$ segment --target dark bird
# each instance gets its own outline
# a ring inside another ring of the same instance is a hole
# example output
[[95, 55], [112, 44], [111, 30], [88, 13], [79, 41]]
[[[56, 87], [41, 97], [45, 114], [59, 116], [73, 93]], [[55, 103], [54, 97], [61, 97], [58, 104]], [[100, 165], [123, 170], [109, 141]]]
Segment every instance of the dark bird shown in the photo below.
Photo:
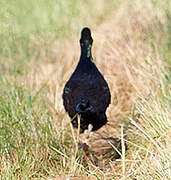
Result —
[[76, 116], [77, 113], [80, 117], [80, 133], [83, 133], [85, 129], [89, 129], [93, 131], [97, 130], [107, 123], [106, 110], [110, 103], [111, 98], [110, 91], [108, 85], [103, 76], [97, 68], [93, 60], [92, 56], [91, 51], [93, 40], [91, 36], [90, 28], [84, 27], [81, 33], [80, 45], [81, 47], [81, 54], [80, 59], [75, 70], [66, 84], [63, 91], [63, 103], [66, 111], [69, 115], [71, 119], [72, 125], [78, 129], [78, 116]]

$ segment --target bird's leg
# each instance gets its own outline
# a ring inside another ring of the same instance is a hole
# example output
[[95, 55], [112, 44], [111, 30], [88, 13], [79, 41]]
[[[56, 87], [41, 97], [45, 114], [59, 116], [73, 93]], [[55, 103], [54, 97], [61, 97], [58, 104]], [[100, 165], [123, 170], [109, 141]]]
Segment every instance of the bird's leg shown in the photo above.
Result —
[[94, 125], [90, 124], [88, 126], [88, 131], [86, 135], [87, 140], [90, 136], [91, 131], [92, 133], [93, 126]]
[[81, 115], [79, 114], [77, 114], [78, 126], [77, 136], [79, 136], [80, 132], [80, 125]]
[[79, 147], [85, 151], [88, 152], [89, 148], [89, 140], [90, 134], [93, 128], [93, 125], [91, 124], [88, 125], [88, 130], [83, 133], [84, 134], [81, 139], [79, 143]]

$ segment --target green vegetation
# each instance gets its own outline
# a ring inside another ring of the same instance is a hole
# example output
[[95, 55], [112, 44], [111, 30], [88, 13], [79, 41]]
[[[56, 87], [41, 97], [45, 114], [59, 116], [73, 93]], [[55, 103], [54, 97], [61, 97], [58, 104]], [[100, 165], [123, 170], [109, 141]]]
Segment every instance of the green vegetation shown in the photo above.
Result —
[[[89, 176], [98, 178], [129, 179], [167, 179], [171, 177], [170, 157], [171, 121], [171, 4], [170, 0], [159, 1], [155, 0], [147, 1], [136, 0], [134, 5], [130, 2], [107, 0], [83, 1], [73, 0], [69, 1], [21, 0], [9, 1], [1, 0], [0, 5], [0, 77], [0, 179], [10, 179], [47, 178], [61, 176]], [[92, 35], [94, 39], [94, 61], [102, 72], [109, 83], [113, 98], [107, 115], [109, 120], [118, 130], [118, 137], [120, 137], [120, 121], [125, 122], [124, 126], [128, 126], [126, 140], [128, 147], [125, 157], [116, 161], [116, 166], [112, 167], [110, 171], [92, 166], [91, 163], [85, 166], [82, 157], [82, 152], [77, 152], [76, 139], [72, 132], [68, 117], [64, 110], [61, 97], [63, 86], [73, 70], [79, 58], [79, 48], [78, 44], [81, 28], [88, 25], [92, 30]], [[118, 102], [115, 102], [115, 95]]]

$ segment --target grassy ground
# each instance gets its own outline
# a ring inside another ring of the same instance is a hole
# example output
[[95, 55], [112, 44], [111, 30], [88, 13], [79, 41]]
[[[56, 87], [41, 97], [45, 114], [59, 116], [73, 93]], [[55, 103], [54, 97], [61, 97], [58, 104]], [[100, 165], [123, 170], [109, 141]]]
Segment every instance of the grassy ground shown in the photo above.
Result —
[[[0, 1], [0, 23], [0, 84], [0, 179], [56, 178], [58, 176], [87, 176], [102, 179], [170, 179], [171, 175], [170, 147], [171, 131], [171, 34], [171, 4], [169, 0], [161, 1], [134, 1], [134, 3], [122, 1], [115, 3], [111, 0], [107, 4], [105, 0], [83, 1], [72, 0], [68, 1], [55, 1], [35, 0], [25, 1], [19, 0], [6, 2], [5, 0]], [[85, 26], [89, 26], [92, 30], [92, 35], [94, 39], [93, 56], [96, 64], [109, 83], [112, 95], [112, 102], [107, 112], [108, 120], [116, 129], [118, 138], [122, 133], [122, 126], [126, 127], [127, 138], [125, 140], [128, 146], [127, 152], [122, 158], [111, 163], [116, 164], [110, 169], [101, 169], [90, 164], [84, 168], [80, 155], [76, 155], [74, 146], [75, 142], [68, 116], [64, 110], [61, 97], [64, 84], [73, 71], [79, 59], [80, 52], [79, 45], [80, 30]]]

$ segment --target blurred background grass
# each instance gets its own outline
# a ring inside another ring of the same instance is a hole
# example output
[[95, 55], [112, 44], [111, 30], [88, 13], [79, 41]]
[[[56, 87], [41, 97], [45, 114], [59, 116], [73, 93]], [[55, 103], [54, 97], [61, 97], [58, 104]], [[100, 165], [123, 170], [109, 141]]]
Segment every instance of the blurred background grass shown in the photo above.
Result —
[[[82, 1], [74, 0], [67, 1], [23, 0], [7, 1], [1, 0], [0, 5], [0, 126], [0, 179], [19, 178], [24, 179], [28, 178], [53, 177], [57, 175], [72, 176], [85, 175], [108, 178], [142, 178], [147, 179], [151, 177], [161, 179], [169, 179], [170, 168], [169, 141], [170, 137], [171, 79], [171, 4], [169, 0], [160, 1], [154, 0], [133, 1], [93, 0]], [[120, 164], [110, 172], [96, 168], [86, 168], [82, 166], [81, 156], [75, 157], [74, 141], [71, 132], [68, 118], [63, 109], [61, 97], [62, 87], [73, 70], [79, 58], [79, 42], [80, 32], [83, 26], [88, 26], [93, 30], [94, 44], [94, 55], [96, 63], [109, 82], [113, 97], [112, 103], [108, 112], [109, 119], [115, 118], [114, 125], [121, 121], [132, 122], [135, 128], [129, 132], [130, 149], [127, 158], [131, 161], [127, 164], [126, 175], [121, 172]], [[135, 118], [139, 114], [143, 117], [136, 125]], [[117, 97], [117, 106], [113, 96]], [[150, 155], [149, 151], [155, 153]]]
[[[42, 46], [48, 46], [48, 43], [50, 43], [58, 38], [70, 38], [74, 36], [79, 32], [81, 27], [88, 25], [93, 26], [91, 25], [97, 26], [103, 22], [109, 17], [113, 10], [117, 5], [119, 1], [117, 3], [110, 0], [106, 4], [104, 0], [97, 3], [89, 0], [85, 2], [86, 1], [79, 1], [75, 0], [71, 1], [53, 1], [37, 0], [25, 1], [19, 0], [6, 2], [5, 0], [0, 1], [1, 8], [0, 15], [1, 21], [0, 23], [1, 27], [0, 31], [1, 41], [0, 51], [2, 56], [9, 57], [14, 55], [18, 57], [16, 58], [27, 59], [31, 56], [35, 56], [39, 52]], [[41, 45], [39, 43], [37, 48], [35, 43], [30, 48], [30, 44], [35, 42], [37, 38], [37, 41], [41, 41]]]
[[1, 60], [10, 62], [11, 66], [9, 67], [12, 72], [19, 73], [24, 73], [28, 71], [24, 68], [28, 61], [35, 60], [35, 61], [39, 60], [41, 51], [44, 51], [45, 55], [49, 56], [51, 54], [51, 50], [49, 47], [55, 40], [61, 38], [66, 39], [70, 39], [77, 36], [81, 28], [86, 25], [97, 27], [100, 24], [105, 21], [105, 19], [109, 18], [114, 8], [118, 6], [118, 1], [117, 3], [110, 0], [106, 3], [103, 1], [99, 1], [99, 3], [88, 0], [89, 1], [79, 1], [75, 0], [71, 1], [62, 1], [54, 0], [48, 2], [44, 0], [38, 0], [24, 1], [20, 0], [5, 2], [7, 1], [3, 0], [0, 3], [1, 8], [0, 15], [0, 27], [0, 37], [1, 41], [0, 48]]

